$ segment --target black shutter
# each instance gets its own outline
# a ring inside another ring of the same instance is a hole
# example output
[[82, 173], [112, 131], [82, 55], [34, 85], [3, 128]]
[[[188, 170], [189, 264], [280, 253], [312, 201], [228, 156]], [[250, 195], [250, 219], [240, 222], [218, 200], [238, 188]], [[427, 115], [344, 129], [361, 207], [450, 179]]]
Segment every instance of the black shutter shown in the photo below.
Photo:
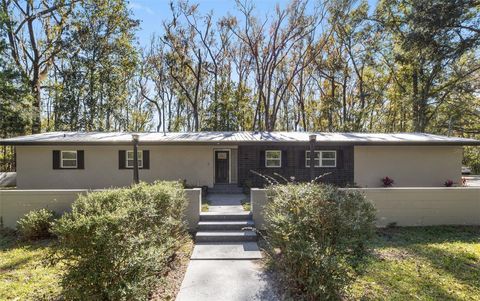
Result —
[[337, 158], [337, 160], [336, 164], [338, 169], [343, 169], [344, 167], [344, 159], [343, 150], [337, 150], [336, 154]]
[[304, 168], [306, 167], [306, 163], [305, 158], [306, 160], [306, 153], [305, 155], [306, 151], [305, 150], [301, 150], [300, 152], [299, 150], [298, 163], [298, 168]]
[[126, 169], [126, 151], [124, 150], [119, 150], [119, 169]]
[[259, 168], [265, 168], [265, 152], [263, 149], [261, 152], [260, 150], [259, 159]]
[[143, 168], [141, 169], [149, 169], [150, 167], [150, 161], [149, 154], [149, 150], [143, 150]]
[[53, 169], [60, 169], [60, 152], [59, 150], [55, 150], [51, 153], [53, 153]]
[[281, 154], [283, 155], [281, 155], [282, 161], [282, 168], [286, 168], [288, 165], [287, 151], [286, 150], [282, 150]]
[[82, 150], [78, 150], [77, 153], [77, 169], [84, 169], [84, 151]]

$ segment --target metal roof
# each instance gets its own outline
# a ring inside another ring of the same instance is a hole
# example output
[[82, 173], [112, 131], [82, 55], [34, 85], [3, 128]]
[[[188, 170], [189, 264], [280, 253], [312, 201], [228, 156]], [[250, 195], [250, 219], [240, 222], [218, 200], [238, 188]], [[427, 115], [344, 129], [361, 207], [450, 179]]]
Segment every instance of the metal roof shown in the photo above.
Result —
[[[160, 133], [138, 133], [140, 144], [239, 144], [262, 143], [308, 143], [310, 135], [315, 134], [319, 143], [334, 144], [379, 145], [459, 145], [480, 145], [480, 140], [464, 138], [443, 136], [423, 133], [351, 133], [329, 132], [217, 132], [184, 132]], [[0, 140], [0, 144], [7, 145], [42, 145], [65, 144], [87, 144], [91, 145], [112, 144], [131, 144], [133, 133], [121, 132], [48, 132], [34, 135], [22, 136]]]

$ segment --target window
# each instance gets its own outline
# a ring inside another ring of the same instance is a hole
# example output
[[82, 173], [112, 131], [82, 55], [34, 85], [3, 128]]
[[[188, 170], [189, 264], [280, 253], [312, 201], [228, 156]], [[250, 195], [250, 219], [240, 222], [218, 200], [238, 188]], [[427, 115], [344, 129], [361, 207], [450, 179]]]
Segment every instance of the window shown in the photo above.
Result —
[[[132, 151], [126, 151], [126, 167], [129, 168], [133, 168], [134, 166], [134, 152]], [[138, 167], [141, 168], [143, 167], [143, 153], [142, 151], [138, 151], [137, 153], [138, 159]]]
[[336, 167], [336, 151], [321, 151], [321, 166], [324, 167]]
[[61, 168], [77, 168], [78, 161], [77, 158], [77, 151], [61, 151]]
[[[314, 164], [315, 167], [336, 167], [336, 151], [315, 151]], [[305, 156], [305, 165], [306, 167], [310, 167], [310, 151], [306, 151]]]
[[269, 168], [277, 168], [281, 167], [282, 156], [282, 152], [279, 150], [268, 150], [266, 151], [265, 152], [265, 166]]
[[[314, 163], [314, 167], [320, 167], [320, 151], [315, 151]], [[306, 167], [310, 167], [310, 151], [306, 151], [305, 154], [305, 165]]]

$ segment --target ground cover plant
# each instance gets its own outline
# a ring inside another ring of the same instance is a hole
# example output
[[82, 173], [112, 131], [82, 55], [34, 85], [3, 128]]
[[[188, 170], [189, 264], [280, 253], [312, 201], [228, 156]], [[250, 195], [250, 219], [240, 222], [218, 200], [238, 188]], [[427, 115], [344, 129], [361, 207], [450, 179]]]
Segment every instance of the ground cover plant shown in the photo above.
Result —
[[370, 246], [373, 250], [373, 255], [369, 257], [364, 269], [357, 279], [349, 288], [349, 300], [480, 300], [480, 227], [439, 227], [419, 227], [379, 229], [374, 239], [370, 242]]
[[69, 266], [62, 280], [63, 292], [66, 299], [73, 300], [146, 300], [153, 290], [164, 280], [163, 276], [169, 272], [169, 264], [175, 260], [176, 252], [189, 237], [187, 233], [183, 215], [186, 204], [186, 199], [182, 185], [176, 182], [158, 182], [151, 185], [142, 183], [131, 188], [117, 189], [91, 193], [81, 197], [72, 205], [72, 212], [64, 215], [54, 226], [52, 231], [59, 237], [59, 244], [51, 262], [68, 262]]
[[45, 264], [52, 250], [56, 243], [56, 239], [45, 239], [33, 241], [26, 241], [17, 237], [15, 232], [4, 229], [0, 229], [0, 300], [56, 300], [61, 294], [62, 289], [60, 284], [63, 268], [61, 264], [55, 265]]
[[373, 236], [375, 215], [373, 206], [357, 191], [338, 190], [335, 186], [309, 183], [296, 184], [290, 183], [283, 185], [272, 185], [267, 189], [268, 199], [265, 215], [266, 219], [266, 231], [265, 237], [272, 264], [286, 285], [289, 295], [296, 300], [336, 300], [342, 298], [346, 286], [354, 279], [355, 268], [359, 266], [367, 253], [366, 242]]

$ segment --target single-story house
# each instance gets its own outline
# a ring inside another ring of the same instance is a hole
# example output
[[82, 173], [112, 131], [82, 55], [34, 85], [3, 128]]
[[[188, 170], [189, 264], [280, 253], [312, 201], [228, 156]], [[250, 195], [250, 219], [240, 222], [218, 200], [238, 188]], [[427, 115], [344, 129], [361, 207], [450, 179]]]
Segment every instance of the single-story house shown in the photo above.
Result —
[[[282, 176], [288, 179], [294, 177], [296, 181], [308, 181], [310, 177], [310, 139], [314, 134], [315, 140], [314, 177], [327, 174], [320, 180], [342, 186], [355, 185], [363, 187], [378, 187], [382, 185], [381, 179], [387, 176], [395, 181], [394, 186], [418, 187], [425, 186], [442, 186], [448, 179], [460, 184], [464, 145], [480, 145], [478, 140], [419, 133], [376, 134], [372, 133], [316, 133], [294, 132], [190, 132], [186, 133], [138, 133], [138, 160], [140, 180], [150, 182], [157, 180], [185, 180], [187, 185], [212, 187], [216, 184], [228, 184], [255, 187], [264, 185], [264, 179], [253, 172], [276, 177]], [[132, 184], [132, 170], [134, 163], [132, 133], [116, 132], [49, 132], [0, 140], [0, 145], [14, 145], [16, 150], [17, 184], [18, 189], [67, 189], [82, 188], [95, 189]]]

